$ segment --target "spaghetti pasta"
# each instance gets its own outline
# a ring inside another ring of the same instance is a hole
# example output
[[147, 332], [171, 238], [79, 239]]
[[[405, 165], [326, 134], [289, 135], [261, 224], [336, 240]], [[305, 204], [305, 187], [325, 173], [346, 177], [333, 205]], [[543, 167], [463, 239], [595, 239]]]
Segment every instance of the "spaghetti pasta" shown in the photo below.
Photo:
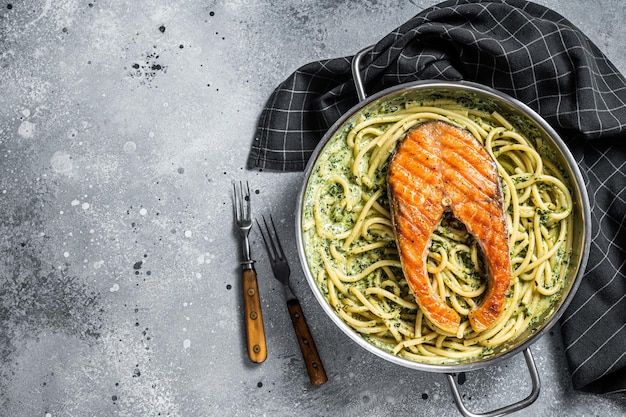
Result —
[[[509, 342], [528, 328], [536, 317], [549, 307], [554, 296], [561, 289], [571, 249], [571, 225], [572, 199], [567, 182], [554, 163], [541, 153], [541, 139], [533, 137], [497, 111], [470, 108], [453, 99], [441, 98], [383, 106], [376, 112], [366, 112], [328, 142], [311, 173], [304, 197], [302, 221], [307, 261], [321, 291], [340, 317], [351, 327], [371, 342], [392, 353], [411, 360], [430, 363], [465, 360], [490, 354], [494, 346]], [[418, 307], [403, 275], [391, 225], [386, 181], [387, 161], [398, 143], [410, 129], [429, 120], [443, 120], [468, 130], [483, 144], [496, 162], [503, 190], [511, 258], [512, 286], [505, 310], [492, 327], [477, 333], [468, 325], [467, 316], [471, 308], [479, 303], [487, 288], [486, 273], [478, 246], [463, 224], [446, 212], [432, 237], [427, 262], [432, 289], [461, 315], [461, 326], [457, 334], [448, 334], [429, 323]]]

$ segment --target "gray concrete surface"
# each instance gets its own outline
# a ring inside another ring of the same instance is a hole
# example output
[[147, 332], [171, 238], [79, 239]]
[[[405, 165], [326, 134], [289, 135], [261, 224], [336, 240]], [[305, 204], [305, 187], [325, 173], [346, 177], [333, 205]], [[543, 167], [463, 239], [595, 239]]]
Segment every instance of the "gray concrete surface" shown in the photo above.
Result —
[[[298, 66], [315, 59], [353, 54], [434, 2], [420, 0], [314, 1], [262, 0], [208, 1], [6, 0], [0, 4], [0, 408], [0, 416], [453, 416], [458, 415], [443, 376], [399, 368], [364, 351], [336, 329], [318, 306], [299, 268], [293, 232], [295, 199], [303, 175], [245, 171], [244, 166], [259, 111], [274, 87]], [[257, 233], [252, 235], [265, 317], [269, 356], [261, 366], [248, 363], [244, 345], [238, 240], [231, 222], [231, 183], [234, 179], [251, 182], [255, 214], [272, 213], [281, 226], [298, 293], [329, 376], [329, 382], [317, 388], [310, 387], [283, 300], [282, 289], [273, 279]], [[620, 416], [626, 414], [626, 398], [585, 395], [571, 389], [559, 331], [555, 329], [532, 346], [543, 384], [539, 399], [520, 416]], [[626, 73], [626, 11], [619, 0], [541, 0], [581, 27], [622, 71]], [[522, 356], [517, 356], [492, 368], [467, 374], [462, 390], [468, 405], [478, 412], [498, 407], [525, 395], [530, 385]]]

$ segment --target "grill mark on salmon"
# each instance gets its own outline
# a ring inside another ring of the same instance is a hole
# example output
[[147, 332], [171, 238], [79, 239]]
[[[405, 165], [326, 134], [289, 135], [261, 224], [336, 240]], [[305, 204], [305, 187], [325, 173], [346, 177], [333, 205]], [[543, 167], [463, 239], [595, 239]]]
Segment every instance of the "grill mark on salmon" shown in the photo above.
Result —
[[447, 122], [434, 121], [425, 123], [410, 131], [398, 146], [390, 162], [387, 180], [392, 217], [402, 268], [410, 288], [425, 316], [435, 325], [445, 331], [454, 334], [458, 332], [461, 318], [457, 312], [432, 290], [426, 267], [426, 261], [431, 238], [444, 212], [450, 210], [455, 218], [465, 224], [480, 246], [487, 270], [488, 286], [481, 302], [471, 310], [468, 316], [472, 329], [478, 332], [485, 330], [495, 322], [503, 311], [511, 281], [511, 272], [507, 230], [501, 189], [496, 164], [484, 147], [468, 132]]

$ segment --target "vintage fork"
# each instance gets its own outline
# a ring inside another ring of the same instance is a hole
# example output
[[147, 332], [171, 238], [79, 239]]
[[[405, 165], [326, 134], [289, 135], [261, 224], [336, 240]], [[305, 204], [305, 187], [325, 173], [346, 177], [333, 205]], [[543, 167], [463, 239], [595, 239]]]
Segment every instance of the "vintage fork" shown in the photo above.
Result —
[[250, 245], [248, 237], [252, 225], [251, 206], [249, 185], [246, 181], [245, 188], [242, 182], [239, 182], [239, 188], [233, 181], [234, 201], [233, 207], [236, 224], [242, 236], [243, 262], [242, 263], [243, 289], [248, 355], [251, 361], [257, 363], [263, 362], [267, 357], [266, 341], [259, 293], [256, 272], [254, 268], [254, 260], [252, 260], [250, 252]]
[[310, 331], [307, 324], [299, 301], [290, 287], [290, 269], [280, 242], [274, 223], [273, 219], [270, 214], [270, 223], [268, 223], [263, 215], [263, 223], [264, 227], [257, 221], [258, 226], [261, 232], [275, 278], [284, 286], [287, 305], [291, 319], [306, 366], [310, 381], [313, 386], [317, 386], [325, 383], [328, 379], [320, 357], [318, 353]]

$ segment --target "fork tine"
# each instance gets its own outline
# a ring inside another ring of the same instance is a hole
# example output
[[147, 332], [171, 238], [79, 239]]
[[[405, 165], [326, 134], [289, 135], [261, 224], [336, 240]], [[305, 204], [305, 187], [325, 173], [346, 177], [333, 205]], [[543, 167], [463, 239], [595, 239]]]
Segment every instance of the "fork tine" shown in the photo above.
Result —
[[[263, 218], [271, 246], [272, 251], [273, 253], [274, 261], [280, 260], [281, 261], [284, 259], [281, 246], [280, 248], [280, 241], [277, 234], [276, 229], [275, 229], [272, 216], [270, 214], [270, 220], [272, 227], [271, 229], [268, 224], [264, 216]], [[273, 230], [273, 235], [272, 233]]]
[[232, 182], [233, 188], [233, 197], [234, 201], [233, 208], [234, 215], [237, 222], [240, 220], [239, 209], [239, 200], [236, 183], [234, 181]]
[[276, 228], [274, 223], [273, 218], [270, 213], [270, 221], [272, 226], [273, 232], [276, 238], [275, 240], [276, 242], [276, 247], [274, 247], [276, 254], [277, 252], [277, 257], [281, 260], [285, 260], [284, 252], [280, 242]]
[[251, 202], [249, 185], [248, 181], [246, 181], [245, 196], [243, 192], [244, 191], [242, 182], [240, 182], [240, 184], [242, 191], [242, 197], [246, 202], [246, 208], [244, 216], [245, 221], [246, 220], [251, 220]]
[[[265, 227], [265, 231], [259, 222], [259, 221], [255, 219], [262, 236], [263, 241], [271, 262], [276, 262], [276, 259], [273, 242], [269, 233], [269, 229], [266, 221], [265, 216], [262, 216]], [[266, 232], [268, 236], [266, 238]], [[270, 243], [271, 243], [271, 247], [270, 248]]]

